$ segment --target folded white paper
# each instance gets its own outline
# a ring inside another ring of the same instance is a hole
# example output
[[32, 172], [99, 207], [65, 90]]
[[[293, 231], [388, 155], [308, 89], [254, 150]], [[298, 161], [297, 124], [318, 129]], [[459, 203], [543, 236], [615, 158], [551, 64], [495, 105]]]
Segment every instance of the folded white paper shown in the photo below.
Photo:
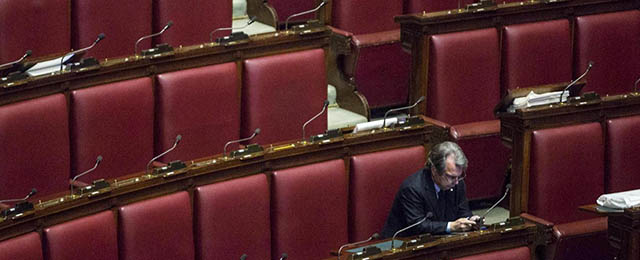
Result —
[[562, 95], [562, 102], [566, 101], [569, 95], [569, 91], [561, 91], [550, 92], [539, 94], [537, 94], [532, 91], [524, 97], [515, 98], [512, 105], [508, 108], [508, 112], [514, 112], [518, 109], [554, 103], [558, 103], [559, 101], [560, 95]]
[[621, 209], [634, 207], [640, 205], [640, 189], [634, 190], [622, 192], [606, 194], [601, 195], [597, 200], [597, 204], [604, 207], [617, 209]]
[[50, 60], [38, 62], [38, 63], [26, 71], [30, 76], [38, 76], [48, 74], [55, 72], [59, 72], [61, 63], [66, 62], [76, 54], [68, 54], [63, 57], [65, 58], [58, 57]]
[[[353, 131], [353, 133], [357, 133], [363, 131], [382, 128], [382, 125], [384, 120], [375, 120], [377, 121], [373, 121], [364, 123], [360, 123], [356, 125]], [[399, 120], [395, 117], [391, 118], [387, 118], [385, 122], [385, 126], [387, 127], [397, 123], [398, 121]]]

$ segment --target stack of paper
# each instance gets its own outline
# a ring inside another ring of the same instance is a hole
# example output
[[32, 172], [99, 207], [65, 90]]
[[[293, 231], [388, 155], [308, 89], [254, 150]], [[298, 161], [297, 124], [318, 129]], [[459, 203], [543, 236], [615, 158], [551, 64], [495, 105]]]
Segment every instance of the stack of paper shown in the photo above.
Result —
[[634, 190], [622, 192], [606, 194], [601, 195], [597, 200], [597, 204], [604, 207], [616, 209], [621, 209], [633, 207], [640, 205], [640, 189], [638, 190]]
[[560, 95], [562, 95], [562, 102], [566, 101], [569, 95], [569, 91], [561, 91], [549, 92], [541, 94], [537, 94], [532, 91], [526, 96], [514, 99], [513, 104], [508, 108], [508, 112], [515, 112], [515, 110], [525, 108], [555, 103], [561, 102], [560, 99]]

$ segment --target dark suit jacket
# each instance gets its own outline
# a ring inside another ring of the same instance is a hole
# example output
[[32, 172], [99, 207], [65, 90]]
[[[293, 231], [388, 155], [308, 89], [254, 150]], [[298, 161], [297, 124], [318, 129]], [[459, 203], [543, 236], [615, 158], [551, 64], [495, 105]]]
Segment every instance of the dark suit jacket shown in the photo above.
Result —
[[441, 190], [441, 197], [442, 201], [438, 201], [430, 169], [424, 168], [405, 179], [396, 195], [390, 212], [381, 235], [385, 238], [390, 238], [397, 231], [419, 221], [426, 216], [428, 212], [432, 212], [433, 217], [415, 227], [405, 231], [398, 235], [404, 237], [427, 233], [436, 234], [441, 234], [446, 233], [447, 222], [455, 220], [462, 217], [468, 217], [472, 215], [466, 197], [466, 189], [464, 181], [460, 181], [453, 189], [447, 190]]

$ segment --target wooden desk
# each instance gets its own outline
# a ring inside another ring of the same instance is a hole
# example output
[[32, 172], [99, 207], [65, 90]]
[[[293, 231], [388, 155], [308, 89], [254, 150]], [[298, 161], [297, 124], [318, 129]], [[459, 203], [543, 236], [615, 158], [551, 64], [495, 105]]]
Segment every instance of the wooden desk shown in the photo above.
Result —
[[595, 204], [582, 206], [579, 209], [598, 214], [608, 216], [608, 237], [612, 259], [623, 260], [640, 259], [640, 207], [626, 209], [622, 212], [606, 212], [598, 211]]

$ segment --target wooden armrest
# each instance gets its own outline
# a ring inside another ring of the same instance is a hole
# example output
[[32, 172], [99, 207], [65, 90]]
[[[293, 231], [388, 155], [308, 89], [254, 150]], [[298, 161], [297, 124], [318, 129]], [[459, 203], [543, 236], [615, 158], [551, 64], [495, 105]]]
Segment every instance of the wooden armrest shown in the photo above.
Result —
[[490, 120], [488, 121], [482, 121], [464, 124], [451, 126], [450, 130], [450, 134], [454, 140], [457, 140], [471, 138], [475, 138], [484, 136], [488, 136], [499, 135], [500, 131], [500, 120]]
[[608, 222], [607, 217], [599, 217], [590, 219], [555, 225], [553, 228], [553, 233], [556, 238], [559, 239], [563, 237], [570, 236], [582, 235], [591, 233], [606, 232], [608, 228]]
[[425, 122], [429, 123], [447, 130], [450, 129], [451, 126], [450, 125], [446, 123], [433, 118], [427, 117], [428, 116], [421, 115], [421, 116]]
[[356, 35], [352, 36], [355, 46], [359, 48], [387, 44], [395, 43], [400, 41], [400, 29], [385, 31], [366, 34]]
[[530, 214], [526, 213], [521, 213], [520, 216], [526, 220], [530, 221], [543, 226], [550, 228], [554, 226], [554, 223], [548, 221]]
[[330, 26], [326, 26], [335, 34], [337, 34], [346, 37], [352, 37], [353, 35], [352, 33], [341, 29]]

